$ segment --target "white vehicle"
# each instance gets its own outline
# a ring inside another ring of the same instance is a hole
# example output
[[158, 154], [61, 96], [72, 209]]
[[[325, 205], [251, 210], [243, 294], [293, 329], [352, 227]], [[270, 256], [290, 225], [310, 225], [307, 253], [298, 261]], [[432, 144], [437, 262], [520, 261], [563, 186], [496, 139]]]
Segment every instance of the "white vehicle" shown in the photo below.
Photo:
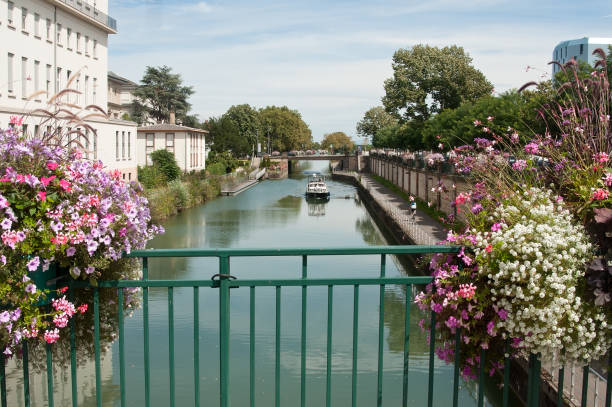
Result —
[[330, 194], [326, 185], [324, 176], [317, 174], [313, 174], [309, 176], [308, 183], [306, 189], [306, 198], [329, 198]]

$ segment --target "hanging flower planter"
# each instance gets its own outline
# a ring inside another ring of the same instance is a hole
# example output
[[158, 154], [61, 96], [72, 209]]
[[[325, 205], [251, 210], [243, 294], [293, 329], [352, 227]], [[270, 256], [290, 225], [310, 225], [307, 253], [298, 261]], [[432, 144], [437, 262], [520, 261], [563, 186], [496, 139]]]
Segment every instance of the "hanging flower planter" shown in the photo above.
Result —
[[53, 261], [46, 264], [40, 264], [35, 271], [29, 271], [27, 275], [35, 286], [40, 290], [44, 291], [40, 296], [36, 306], [42, 306], [50, 304], [52, 300], [58, 297], [58, 293], [57, 290], [68, 284], [69, 270], [65, 267], [61, 267], [57, 262]]

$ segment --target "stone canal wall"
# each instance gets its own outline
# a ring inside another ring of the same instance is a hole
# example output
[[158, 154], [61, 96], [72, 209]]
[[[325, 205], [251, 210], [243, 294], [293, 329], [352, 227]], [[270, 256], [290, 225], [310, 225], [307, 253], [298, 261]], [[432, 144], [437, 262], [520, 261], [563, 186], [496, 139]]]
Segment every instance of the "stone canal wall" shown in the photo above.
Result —
[[426, 202], [430, 202], [446, 214], [452, 214], [459, 219], [464, 220], [463, 213], [457, 211], [454, 205], [450, 204], [455, 201], [458, 194], [469, 190], [469, 186], [465, 177], [454, 174], [447, 174], [440, 171], [435, 171], [427, 169], [419, 169], [412, 167], [405, 163], [389, 157], [379, 156], [369, 156], [368, 164], [369, 172], [386, 179], [407, 193], [415, 196]]

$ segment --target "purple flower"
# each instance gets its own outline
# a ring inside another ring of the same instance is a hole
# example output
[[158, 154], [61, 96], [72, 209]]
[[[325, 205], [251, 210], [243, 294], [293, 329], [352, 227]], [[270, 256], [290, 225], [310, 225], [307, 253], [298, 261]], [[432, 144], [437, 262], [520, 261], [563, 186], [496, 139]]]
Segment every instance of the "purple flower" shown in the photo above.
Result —
[[50, 224], [51, 229], [57, 234], [58, 233], [63, 229], [64, 225], [63, 223], [59, 221], [57, 222], [51, 221]]
[[508, 313], [505, 309], [501, 308], [497, 313], [499, 317], [502, 321], [506, 320]]
[[27, 267], [29, 271], [36, 271], [38, 268], [40, 264], [40, 260], [38, 256], [37, 256], [28, 262]]
[[77, 249], [71, 246], [66, 249], [66, 255], [67, 257], [71, 257], [75, 254], [76, 250]]
[[95, 268], [93, 266], [89, 266], [85, 268], [85, 273], [88, 275], [92, 274], [95, 270]]
[[98, 242], [90, 239], [91, 240], [87, 240], [87, 250], [90, 256], [92, 256], [95, 251], [97, 250], [98, 246]]
[[37, 289], [35, 284], [30, 283], [30, 284], [27, 285], [25, 290], [27, 294], [28, 293], [32, 294], [36, 293], [36, 291]]
[[479, 203], [475, 203], [471, 208], [471, 210], [473, 214], [477, 214], [481, 212], [483, 209], [482, 205]]
[[4, 255], [0, 255], [0, 262], [4, 265], [6, 265], [7, 259], [6, 261], [6, 256]]
[[8, 311], [4, 311], [0, 313], [0, 322], [2, 323], [6, 323], [10, 321], [10, 315]]
[[17, 321], [21, 315], [21, 310], [20, 308], [16, 308], [15, 310], [11, 312], [11, 320], [13, 321]]
[[0, 222], [0, 227], [4, 230], [8, 230], [10, 229], [12, 225], [12, 221], [10, 219], [6, 218], [1, 221], [3, 222]]

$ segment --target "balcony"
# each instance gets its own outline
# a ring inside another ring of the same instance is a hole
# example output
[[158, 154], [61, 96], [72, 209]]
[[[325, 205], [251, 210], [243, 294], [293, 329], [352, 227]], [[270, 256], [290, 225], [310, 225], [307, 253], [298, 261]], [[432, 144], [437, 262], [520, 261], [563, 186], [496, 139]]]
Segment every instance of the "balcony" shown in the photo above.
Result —
[[59, 6], [76, 15], [88, 17], [99, 26], [109, 33], [117, 33], [117, 23], [115, 19], [104, 13], [85, 1], [81, 0], [53, 0], [52, 2]]

